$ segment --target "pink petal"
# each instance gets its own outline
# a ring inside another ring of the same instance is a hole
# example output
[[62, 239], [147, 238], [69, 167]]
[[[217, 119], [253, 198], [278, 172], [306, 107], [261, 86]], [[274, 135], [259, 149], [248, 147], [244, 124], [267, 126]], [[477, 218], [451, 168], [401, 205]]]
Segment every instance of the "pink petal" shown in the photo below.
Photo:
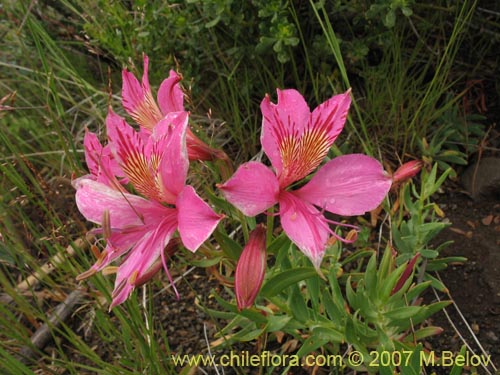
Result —
[[99, 182], [103, 183], [118, 190], [124, 190], [116, 177], [120, 178], [124, 184], [126, 182], [126, 178], [124, 178], [124, 174], [115, 159], [111, 153], [109, 145], [102, 147], [98, 139], [96, 134], [88, 131], [86, 131], [84, 138], [85, 157], [87, 165], [92, 176], [92, 178]]
[[[161, 178], [162, 188], [165, 194], [175, 197], [181, 192], [184, 187], [189, 165], [186, 143], [186, 132], [188, 121], [188, 112], [171, 112], [162, 120], [154, 130], [153, 135], [157, 140], [157, 147], [159, 147], [161, 160], [159, 165], [158, 172]], [[174, 203], [169, 200], [168, 203]]]
[[323, 216], [314, 206], [303, 201], [290, 192], [282, 191], [279, 198], [281, 224], [286, 234], [311, 261], [316, 268], [319, 268], [324, 254], [329, 236], [330, 230], [326, 221]]
[[336, 95], [331, 98], [320, 105], [314, 110], [311, 116], [311, 127], [314, 129], [324, 129], [328, 137], [330, 147], [343, 129], [351, 102], [351, 90], [349, 90], [343, 94]]
[[119, 163], [125, 164], [130, 155], [143, 149], [144, 146], [143, 139], [130, 125], [128, 125], [124, 118], [115, 113], [110, 107], [106, 119], [107, 134], [109, 141], [109, 146], [111, 151], [117, 159]]
[[145, 233], [143, 237], [130, 252], [125, 261], [119, 267], [115, 283], [115, 288], [112, 294], [113, 300], [110, 309], [126, 300], [135, 287], [136, 281], [140, 279], [143, 274], [147, 272], [151, 267], [160, 257], [176, 228], [175, 214], [164, 218], [161, 222], [155, 229]]
[[175, 71], [171, 70], [169, 74], [169, 78], [165, 79], [160, 86], [158, 92], [158, 97], [157, 97], [159, 106], [164, 116], [171, 112], [175, 112], [184, 111], [184, 107], [183, 102], [184, 95], [179, 85], [181, 78]]
[[223, 216], [217, 214], [211, 209], [209, 205], [202, 200], [191, 186], [185, 186], [177, 198], [176, 206], [178, 213], [178, 227], [181, 239], [185, 247], [192, 251], [196, 251], [202, 243], [208, 239]]
[[279, 147], [283, 140], [289, 137], [296, 137], [301, 134], [309, 119], [310, 114], [310, 110], [306, 102], [300, 93], [295, 90], [278, 90], [278, 104], [271, 103], [269, 96], [265, 97], [261, 104], [261, 109], [263, 117], [263, 121], [261, 139], [262, 146], [266, 154], [270, 160], [278, 175], [282, 173], [282, 158]]
[[153, 129], [155, 125], [162, 117], [160, 110], [154, 100], [152, 96], [148, 75], [149, 63], [148, 57], [144, 54], [144, 70], [142, 80], [142, 84], [140, 84], [136, 77], [125, 69], [122, 72], [122, 103], [124, 108], [135, 121], [140, 125], [149, 129]]
[[294, 192], [296, 196], [323, 209], [341, 215], [360, 215], [377, 207], [389, 191], [391, 184], [391, 179], [383, 169], [382, 165], [376, 160], [368, 156], [360, 154], [352, 154], [338, 157], [325, 164], [304, 187]]
[[235, 206], [247, 216], [254, 216], [263, 212], [278, 202], [279, 186], [277, 178], [271, 170], [263, 164], [258, 162], [248, 162], [241, 165], [232, 177], [225, 183], [218, 187], [229, 202]]
[[79, 209], [83, 216], [88, 220], [98, 224], [102, 224], [102, 219], [105, 211], [109, 211], [110, 227], [120, 229], [137, 226], [143, 226], [161, 218], [168, 210], [172, 210], [156, 202], [144, 199], [138, 196], [118, 191], [98, 182], [86, 177], [82, 177], [73, 181], [73, 185], [76, 189], [76, 202]]
[[133, 185], [136, 191], [147, 198], [162, 201], [164, 197], [160, 188], [156, 173], [157, 171], [160, 154], [163, 150], [152, 147], [154, 141], [151, 137], [147, 140], [148, 144], [144, 145], [143, 138], [140, 133], [136, 131], [124, 121], [125, 120], [110, 110], [106, 120], [107, 124], [108, 137], [110, 142], [110, 147], [114, 155], [125, 174]]
[[95, 176], [99, 175], [99, 166], [103, 148], [96, 134], [92, 132], [86, 130], [84, 138], [85, 160], [88, 168], [91, 174]]
[[144, 94], [143, 89], [141, 85], [137, 79], [132, 73], [125, 69], [122, 69], [122, 104], [126, 111], [130, 114], [137, 108], [144, 99]]

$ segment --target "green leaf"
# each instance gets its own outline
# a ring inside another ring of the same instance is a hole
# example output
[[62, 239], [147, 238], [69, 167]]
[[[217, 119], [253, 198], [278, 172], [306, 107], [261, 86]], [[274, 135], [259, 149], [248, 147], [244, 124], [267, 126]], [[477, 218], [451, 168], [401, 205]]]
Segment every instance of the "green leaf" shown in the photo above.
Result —
[[225, 255], [234, 260], [238, 260], [241, 254], [242, 250], [242, 246], [220, 230], [221, 229], [217, 229], [212, 233], [218, 244], [219, 244]]
[[274, 276], [265, 283], [261, 290], [260, 294], [267, 298], [272, 297], [283, 291], [286, 288], [301, 281], [312, 277], [318, 274], [313, 267], [303, 267], [301, 268], [289, 269], [278, 274]]
[[297, 356], [300, 358], [304, 357], [308, 354], [323, 346], [329, 342], [329, 340], [324, 338], [319, 337], [313, 333], [308, 339], [303, 342], [301, 347], [300, 348], [297, 352]]
[[[455, 363], [455, 364], [451, 370], [450, 373], [450, 375], [458, 375], [462, 374], [463, 364], [463, 362], [460, 366], [458, 363]], [[467, 349], [465, 345], [463, 345], [460, 351], [459, 355], [464, 356], [465, 356], [466, 352]]]
[[396, 16], [394, 11], [393, 10], [389, 10], [386, 15], [384, 19], [384, 25], [389, 28], [390, 28], [394, 27], [396, 19]]
[[314, 336], [319, 338], [321, 340], [326, 340], [329, 342], [343, 343], [345, 341], [345, 337], [343, 333], [335, 329], [328, 327], [324, 327], [318, 326], [320, 327], [314, 327], [312, 330]]
[[419, 341], [430, 336], [438, 335], [439, 334], [443, 332], [443, 330], [441, 327], [433, 326], [428, 326], [415, 331], [415, 333], [407, 336], [409, 340], [414, 341]]
[[402, 9], [401, 10], [404, 16], [409, 17], [413, 14], [413, 12], [411, 8], [404, 6], [400, 8]]
[[407, 300], [411, 301], [416, 298], [426, 289], [431, 285], [431, 281], [426, 281], [411, 287], [408, 291], [406, 295], [407, 296]]
[[292, 317], [285, 315], [268, 315], [267, 320], [268, 318], [268, 323], [266, 329], [267, 332], [274, 332], [282, 330], [286, 325], [292, 318]]
[[387, 319], [392, 320], [409, 319], [416, 315], [418, 313], [424, 308], [420, 306], [407, 306], [405, 307], [397, 308], [393, 310], [386, 312], [383, 314]]
[[431, 249], [421, 249], [420, 252], [421, 256], [425, 258], [431, 258], [431, 259], [435, 258], [440, 254], [436, 251]]
[[291, 286], [291, 292], [289, 296], [289, 301], [288, 305], [289, 305], [294, 317], [300, 322], [305, 322], [309, 319], [309, 315], [307, 305], [305, 299], [304, 301], [305, 296], [300, 292], [299, 286], [295, 284]]

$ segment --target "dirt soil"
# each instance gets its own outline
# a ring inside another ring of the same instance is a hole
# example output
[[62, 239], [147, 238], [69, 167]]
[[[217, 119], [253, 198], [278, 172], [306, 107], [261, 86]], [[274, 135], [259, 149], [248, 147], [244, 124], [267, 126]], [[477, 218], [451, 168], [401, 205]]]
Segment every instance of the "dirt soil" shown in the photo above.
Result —
[[[456, 306], [451, 306], [446, 309], [449, 319], [443, 311], [433, 317], [433, 324], [445, 328], [443, 333], [427, 343], [427, 348], [439, 353], [445, 350], [459, 351], [463, 343], [461, 336], [470, 347], [469, 351], [478, 354], [483, 354], [478, 343], [491, 358], [497, 369], [500, 368], [500, 200], [491, 196], [487, 199], [473, 200], [458, 190], [448, 191], [439, 198], [439, 204], [452, 224], [437, 237], [436, 243], [453, 240], [453, 244], [443, 250], [442, 256], [463, 256], [468, 259], [467, 263], [454, 265], [438, 274], [449, 290], [449, 295], [454, 301]], [[441, 299], [448, 299], [446, 294], [440, 294]], [[479, 369], [479, 373], [488, 373], [486, 369]], [[490, 373], [495, 373], [490, 365]], [[435, 369], [440, 373], [447, 373]]]

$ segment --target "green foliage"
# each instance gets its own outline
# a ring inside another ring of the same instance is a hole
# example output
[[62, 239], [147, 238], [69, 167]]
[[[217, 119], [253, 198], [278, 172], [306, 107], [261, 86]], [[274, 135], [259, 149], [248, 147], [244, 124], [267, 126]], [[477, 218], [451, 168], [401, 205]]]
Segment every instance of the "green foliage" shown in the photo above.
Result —
[[419, 148], [424, 160], [430, 164], [436, 162], [441, 170], [451, 169], [450, 176], [456, 177], [456, 172], [453, 168], [453, 166], [467, 165], [469, 156], [472, 152], [477, 151], [481, 141], [484, 137], [486, 132], [483, 125], [478, 121], [483, 121], [484, 117], [480, 115], [474, 115], [460, 116], [456, 107], [454, 106], [445, 111], [440, 118], [437, 119], [436, 125], [429, 135], [430, 141], [424, 138], [418, 142]]
[[412, 258], [415, 254], [419, 253], [425, 258], [433, 259], [438, 257], [440, 249], [449, 243], [444, 243], [436, 249], [429, 248], [433, 238], [450, 224], [439, 220], [438, 217], [443, 215], [436, 203], [431, 202], [431, 197], [442, 185], [450, 173], [451, 169], [447, 170], [437, 179], [437, 165], [436, 163], [429, 173], [424, 168], [421, 173], [421, 178], [420, 191], [417, 191], [415, 185], [405, 185], [401, 188], [401, 192], [400, 196], [402, 200], [397, 221], [392, 230], [396, 247], [401, 253], [398, 263], [400, 264]]

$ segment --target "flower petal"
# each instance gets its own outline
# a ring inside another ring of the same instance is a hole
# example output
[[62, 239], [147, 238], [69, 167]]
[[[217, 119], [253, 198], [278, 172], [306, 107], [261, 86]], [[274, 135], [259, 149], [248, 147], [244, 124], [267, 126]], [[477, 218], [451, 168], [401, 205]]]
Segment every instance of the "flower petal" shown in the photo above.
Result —
[[140, 84], [136, 77], [125, 69], [122, 72], [122, 103], [124, 108], [138, 124], [151, 130], [162, 117], [160, 110], [153, 98], [149, 82], [148, 73], [149, 61], [148, 57], [144, 54], [144, 71], [142, 79], [142, 84]]
[[142, 135], [133, 129], [123, 118], [116, 114], [110, 109], [106, 120], [109, 143], [111, 149], [120, 166], [138, 193], [150, 199], [160, 201], [164, 198], [162, 195], [156, 173], [159, 162], [159, 151], [154, 153], [155, 149], [150, 145], [153, 141], [150, 136], [145, 146]]
[[[175, 197], [181, 192], [184, 187], [189, 165], [186, 142], [186, 132], [188, 121], [188, 112], [171, 112], [161, 121], [155, 129], [152, 136], [157, 138], [157, 150], [161, 152], [158, 173], [161, 179], [161, 188], [165, 197], [171, 196]], [[169, 199], [166, 202], [171, 203], [176, 202]]]
[[211, 235], [218, 223], [223, 217], [215, 213], [210, 206], [199, 197], [191, 186], [185, 186], [177, 198], [176, 205], [178, 213], [178, 228], [181, 239], [185, 247], [192, 251], [196, 251], [203, 242]]
[[112, 294], [113, 300], [110, 309], [126, 300], [135, 287], [136, 283], [151, 267], [160, 257], [176, 228], [176, 223], [175, 214], [165, 216], [155, 229], [145, 233], [143, 237], [130, 252], [126, 259], [119, 267], [115, 283], [115, 288]]
[[159, 106], [164, 116], [171, 112], [175, 112], [184, 111], [184, 107], [183, 103], [184, 95], [179, 85], [181, 78], [175, 71], [171, 70], [169, 74], [169, 77], [162, 82], [159, 88], [157, 97]]
[[269, 96], [267, 94], [261, 104], [261, 108], [263, 119], [261, 139], [261, 143], [264, 151], [270, 160], [278, 175], [281, 174], [283, 165], [281, 148], [284, 142], [286, 142], [302, 133], [303, 127], [307, 124], [310, 114], [310, 110], [306, 102], [300, 93], [295, 90], [281, 90], [277, 89], [278, 99], [277, 104], [271, 103]]
[[100, 159], [102, 154], [103, 148], [96, 134], [87, 130], [86, 129], [84, 138], [85, 160], [88, 168], [91, 174], [95, 176], [99, 176], [99, 169]]
[[109, 211], [110, 223], [110, 227], [119, 228], [143, 224], [143, 219], [140, 214], [139, 208], [147, 206], [151, 207], [151, 202], [137, 196], [121, 192], [111, 188], [106, 185], [85, 177], [81, 177], [73, 181], [73, 186], [77, 189], [76, 196], [76, 202], [79, 209], [83, 216], [88, 220], [98, 224], [102, 224], [102, 219], [105, 211]]
[[279, 198], [281, 224], [286, 234], [311, 261], [316, 268], [319, 268], [324, 254], [329, 236], [330, 230], [324, 217], [314, 206], [303, 201], [290, 192], [282, 191]]
[[311, 115], [311, 121], [309, 127], [317, 131], [321, 130], [327, 134], [329, 144], [328, 149], [330, 148], [344, 127], [351, 102], [351, 89], [342, 94], [336, 95], [315, 108]]
[[381, 202], [389, 191], [391, 184], [391, 178], [387, 175], [378, 161], [368, 156], [360, 154], [352, 154], [338, 157], [325, 164], [304, 187], [294, 192], [295, 195], [306, 201], [333, 213], [341, 215], [359, 215], [376, 208]]
[[227, 182], [222, 185], [218, 186], [227, 200], [241, 211], [247, 216], [254, 216], [263, 212], [278, 202], [279, 187], [278, 180], [272, 171], [262, 163], [256, 162], [248, 162], [241, 165], [235, 173]]

